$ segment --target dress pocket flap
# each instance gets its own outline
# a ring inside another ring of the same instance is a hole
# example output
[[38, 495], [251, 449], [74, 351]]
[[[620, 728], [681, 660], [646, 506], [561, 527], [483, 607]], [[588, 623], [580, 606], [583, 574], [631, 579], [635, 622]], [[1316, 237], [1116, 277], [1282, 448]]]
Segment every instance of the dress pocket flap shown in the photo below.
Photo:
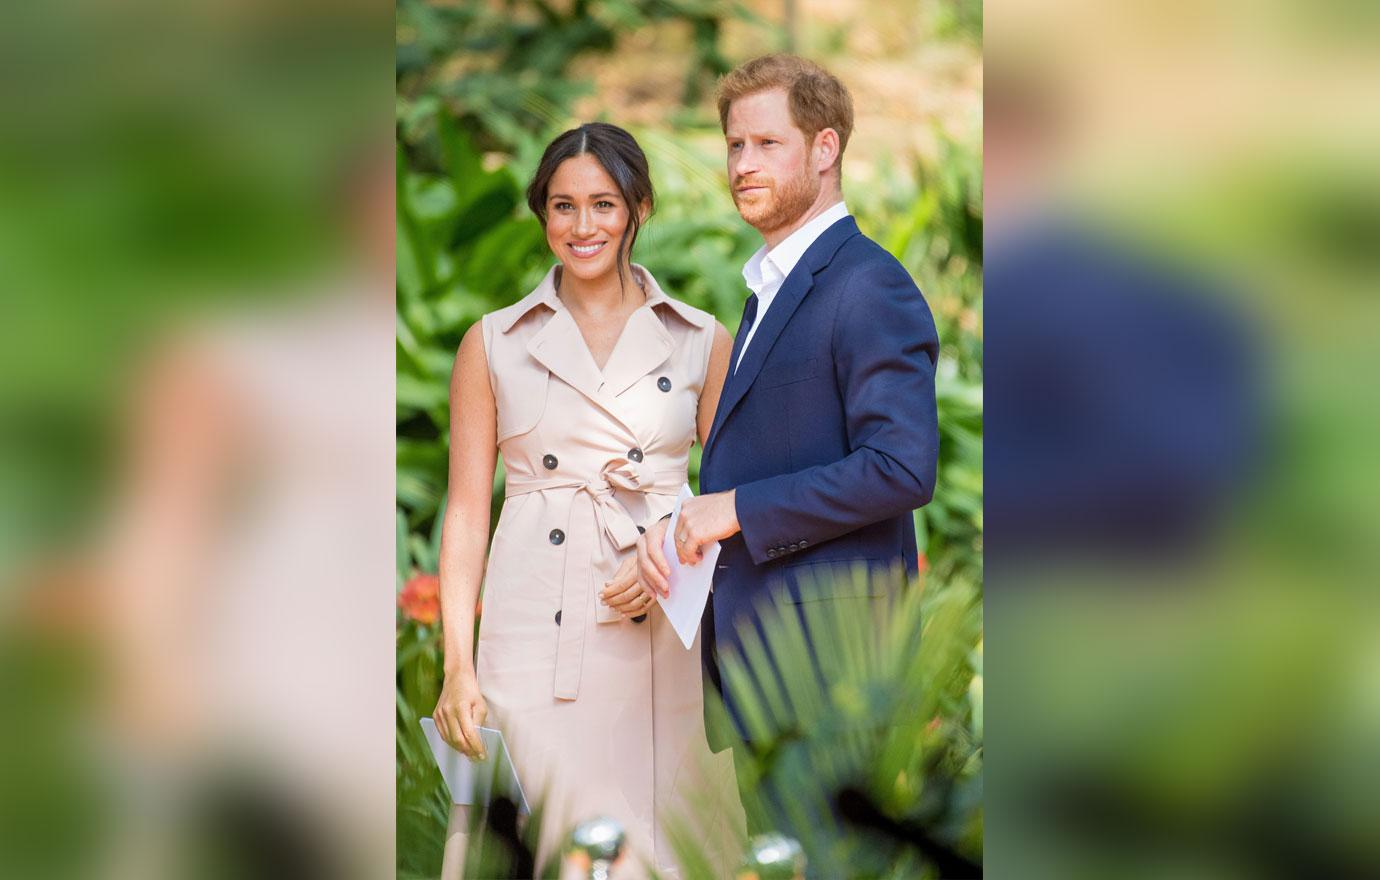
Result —
[[545, 407], [548, 384], [548, 370], [515, 370], [498, 383], [496, 398], [497, 432], [496, 442], [501, 442], [511, 437], [523, 434], [533, 429], [541, 419]]

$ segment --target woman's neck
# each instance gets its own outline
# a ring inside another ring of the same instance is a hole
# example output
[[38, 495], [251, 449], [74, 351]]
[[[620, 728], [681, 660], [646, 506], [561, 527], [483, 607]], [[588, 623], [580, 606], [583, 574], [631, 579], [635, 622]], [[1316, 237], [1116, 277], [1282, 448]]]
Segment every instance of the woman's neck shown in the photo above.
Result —
[[556, 280], [557, 292], [567, 308], [579, 314], [597, 317], [619, 313], [625, 310], [630, 301], [638, 305], [645, 301], [645, 293], [641, 281], [628, 264], [624, 265], [625, 276], [621, 285], [617, 272], [593, 279], [581, 279], [560, 269]]

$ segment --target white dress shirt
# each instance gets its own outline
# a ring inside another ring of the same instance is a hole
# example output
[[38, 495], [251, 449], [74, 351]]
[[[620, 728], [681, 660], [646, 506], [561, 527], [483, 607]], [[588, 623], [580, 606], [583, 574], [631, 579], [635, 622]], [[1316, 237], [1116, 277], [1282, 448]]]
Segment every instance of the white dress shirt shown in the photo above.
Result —
[[742, 270], [746, 284], [758, 298], [757, 314], [745, 340], [734, 368], [735, 373], [742, 361], [776, 294], [802, 256], [821, 234], [836, 222], [848, 216], [849, 212], [844, 202], [839, 201], [803, 226], [769, 251], [765, 245], [752, 255]]

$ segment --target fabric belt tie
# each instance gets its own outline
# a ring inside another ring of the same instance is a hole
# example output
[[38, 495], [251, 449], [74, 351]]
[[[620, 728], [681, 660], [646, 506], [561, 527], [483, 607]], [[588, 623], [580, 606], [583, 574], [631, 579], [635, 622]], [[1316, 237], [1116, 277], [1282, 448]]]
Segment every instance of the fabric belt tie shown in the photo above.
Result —
[[[554, 695], [557, 699], [574, 700], [578, 697], [582, 669], [588, 597], [602, 589], [602, 583], [597, 583], [594, 566], [600, 531], [620, 552], [633, 548], [639, 536], [637, 524], [615, 495], [615, 489], [676, 497], [687, 477], [683, 470], [654, 471], [647, 463], [617, 457], [606, 464], [596, 479], [586, 481], [566, 478], [530, 479], [509, 479], [505, 491], [506, 498], [552, 489], [576, 489], [576, 503], [571, 503], [567, 521], [560, 622], [557, 643]], [[620, 615], [610, 607], [598, 604], [595, 621], [605, 623], [620, 620]], [[591, 508], [576, 514], [578, 499], [583, 499]]]

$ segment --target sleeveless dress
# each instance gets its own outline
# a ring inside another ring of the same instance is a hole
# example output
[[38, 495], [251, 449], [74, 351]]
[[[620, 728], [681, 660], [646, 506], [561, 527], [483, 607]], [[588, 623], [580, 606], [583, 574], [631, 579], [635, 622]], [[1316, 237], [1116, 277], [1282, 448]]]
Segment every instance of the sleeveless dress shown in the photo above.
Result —
[[[634, 548], [640, 529], [670, 511], [687, 474], [688, 454], [696, 436], [696, 413], [714, 335], [714, 317], [667, 296], [643, 267], [634, 265], [648, 298], [630, 317], [603, 370], [598, 368], [572, 315], [557, 296], [557, 265], [534, 291], [517, 303], [483, 317], [482, 331], [497, 408], [497, 440], [506, 474], [505, 497], [487, 562], [475, 668], [492, 724], [503, 731], [528, 800], [545, 806], [537, 870], [558, 851], [573, 824], [604, 814], [622, 822], [631, 852], [619, 877], [642, 877], [645, 864], [666, 877], [679, 877], [667, 829], [685, 829], [726, 877], [741, 851], [744, 823], [729, 750], [713, 755], [705, 737], [699, 636], [687, 651], [655, 602], [642, 620], [625, 619], [599, 602], [598, 593]], [[448, 847], [443, 877], [459, 876], [459, 860]]]

